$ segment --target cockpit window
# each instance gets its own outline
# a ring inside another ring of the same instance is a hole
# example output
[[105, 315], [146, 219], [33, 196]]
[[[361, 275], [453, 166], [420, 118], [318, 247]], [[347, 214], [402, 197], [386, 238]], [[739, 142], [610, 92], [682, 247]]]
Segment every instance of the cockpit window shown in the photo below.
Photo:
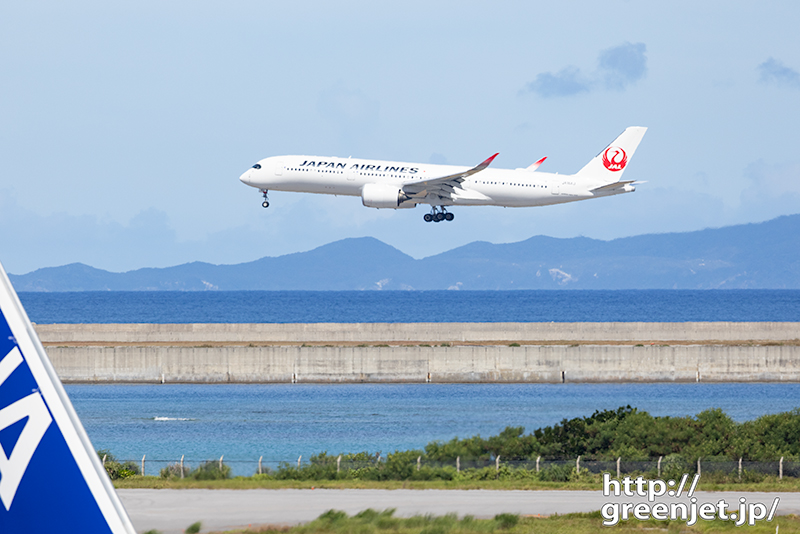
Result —
[[261, 169], [261, 165], [257, 163], [258, 164], [253, 165], [253, 167], [251, 168], [257, 169]]

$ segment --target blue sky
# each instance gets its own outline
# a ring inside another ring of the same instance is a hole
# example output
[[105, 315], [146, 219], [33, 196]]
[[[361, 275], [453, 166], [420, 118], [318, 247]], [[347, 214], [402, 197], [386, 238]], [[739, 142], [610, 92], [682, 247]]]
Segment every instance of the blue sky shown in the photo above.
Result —
[[[800, 48], [797, 37], [800, 3], [792, 1], [762, 3], [726, 1], [652, 3], [627, 1], [505, 2], [123, 2], [53, 2], [35, 1], [0, 4], [0, 261], [13, 274], [76, 261], [115, 271], [199, 261], [233, 263], [306, 250], [345, 237], [373, 236], [417, 258], [432, 255], [477, 240], [511, 243], [536, 235], [609, 239], [645, 233], [683, 231], [765, 220], [800, 211], [800, 156], [797, 131], [800, 118]], [[283, 154], [333, 155], [472, 165], [499, 151], [493, 166], [517, 169], [548, 155], [542, 171], [573, 173], [631, 124], [650, 127], [627, 171], [626, 179], [647, 180], [634, 194], [559, 206], [517, 209], [478, 207], [453, 209], [457, 219], [450, 224], [425, 224], [421, 217], [428, 209], [388, 211], [363, 208], [359, 198], [272, 192], [270, 209], [261, 209], [259, 192], [238, 182], [238, 176], [260, 158]]]

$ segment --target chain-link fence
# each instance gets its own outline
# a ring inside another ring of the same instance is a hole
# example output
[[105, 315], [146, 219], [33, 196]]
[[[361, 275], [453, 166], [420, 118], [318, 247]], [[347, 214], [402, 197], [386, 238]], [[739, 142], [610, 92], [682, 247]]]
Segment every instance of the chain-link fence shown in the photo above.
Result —
[[301, 456], [292, 460], [279, 460], [259, 458], [226, 458], [206, 459], [181, 457], [176, 459], [152, 458], [144, 456], [136, 459], [115, 460], [115, 464], [126, 465], [133, 473], [154, 476], [187, 476], [202, 466], [210, 470], [216, 465], [220, 471], [226, 470], [232, 476], [270, 475], [277, 478], [305, 480], [366, 477], [378, 480], [433, 479], [451, 479], [460, 473], [462, 477], [480, 472], [483, 478], [504, 478], [539, 478], [543, 480], [568, 480], [583, 474], [610, 473], [613, 477], [639, 475], [651, 478], [674, 478], [699, 472], [705, 477], [711, 476], [750, 480], [754, 477], [800, 478], [800, 461], [781, 459], [766, 461], [735, 460], [716, 458], [690, 460], [676, 455], [644, 460], [600, 460], [577, 458], [502, 458], [480, 459], [459, 457], [454, 460], [432, 460], [420, 456], [410, 461], [401, 462], [376, 455], [368, 459], [347, 459], [342, 456], [328, 456], [312, 459]]

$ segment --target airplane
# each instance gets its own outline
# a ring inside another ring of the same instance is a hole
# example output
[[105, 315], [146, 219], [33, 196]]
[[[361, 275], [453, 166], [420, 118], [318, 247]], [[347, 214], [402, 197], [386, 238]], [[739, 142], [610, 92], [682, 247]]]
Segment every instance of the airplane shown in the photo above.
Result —
[[263, 198], [262, 207], [269, 207], [268, 190], [339, 195], [360, 196], [364, 207], [394, 209], [414, 208], [419, 204], [431, 204], [431, 212], [424, 215], [425, 222], [453, 221], [455, 215], [446, 208], [453, 206], [486, 206], [527, 207], [549, 205], [634, 192], [636, 181], [621, 181], [622, 175], [646, 131], [646, 127], [629, 127], [576, 174], [566, 175], [539, 172], [538, 168], [546, 158], [542, 158], [527, 168], [511, 169], [488, 169], [498, 153], [472, 168], [456, 166], [300, 155], [273, 156], [260, 160], [240, 176], [240, 181], [261, 191]]

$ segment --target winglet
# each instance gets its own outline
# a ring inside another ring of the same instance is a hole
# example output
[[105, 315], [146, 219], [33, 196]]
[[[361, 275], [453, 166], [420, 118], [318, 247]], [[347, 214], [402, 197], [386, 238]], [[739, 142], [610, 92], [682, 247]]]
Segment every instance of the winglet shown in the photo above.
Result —
[[539, 166], [545, 161], [547, 157], [543, 157], [525, 169], [528, 171], [532, 172], [538, 169]]
[[476, 172], [481, 171], [488, 167], [492, 162], [499, 154], [500, 153], [495, 153], [495, 154], [488, 158], [480, 164], [474, 168]]

